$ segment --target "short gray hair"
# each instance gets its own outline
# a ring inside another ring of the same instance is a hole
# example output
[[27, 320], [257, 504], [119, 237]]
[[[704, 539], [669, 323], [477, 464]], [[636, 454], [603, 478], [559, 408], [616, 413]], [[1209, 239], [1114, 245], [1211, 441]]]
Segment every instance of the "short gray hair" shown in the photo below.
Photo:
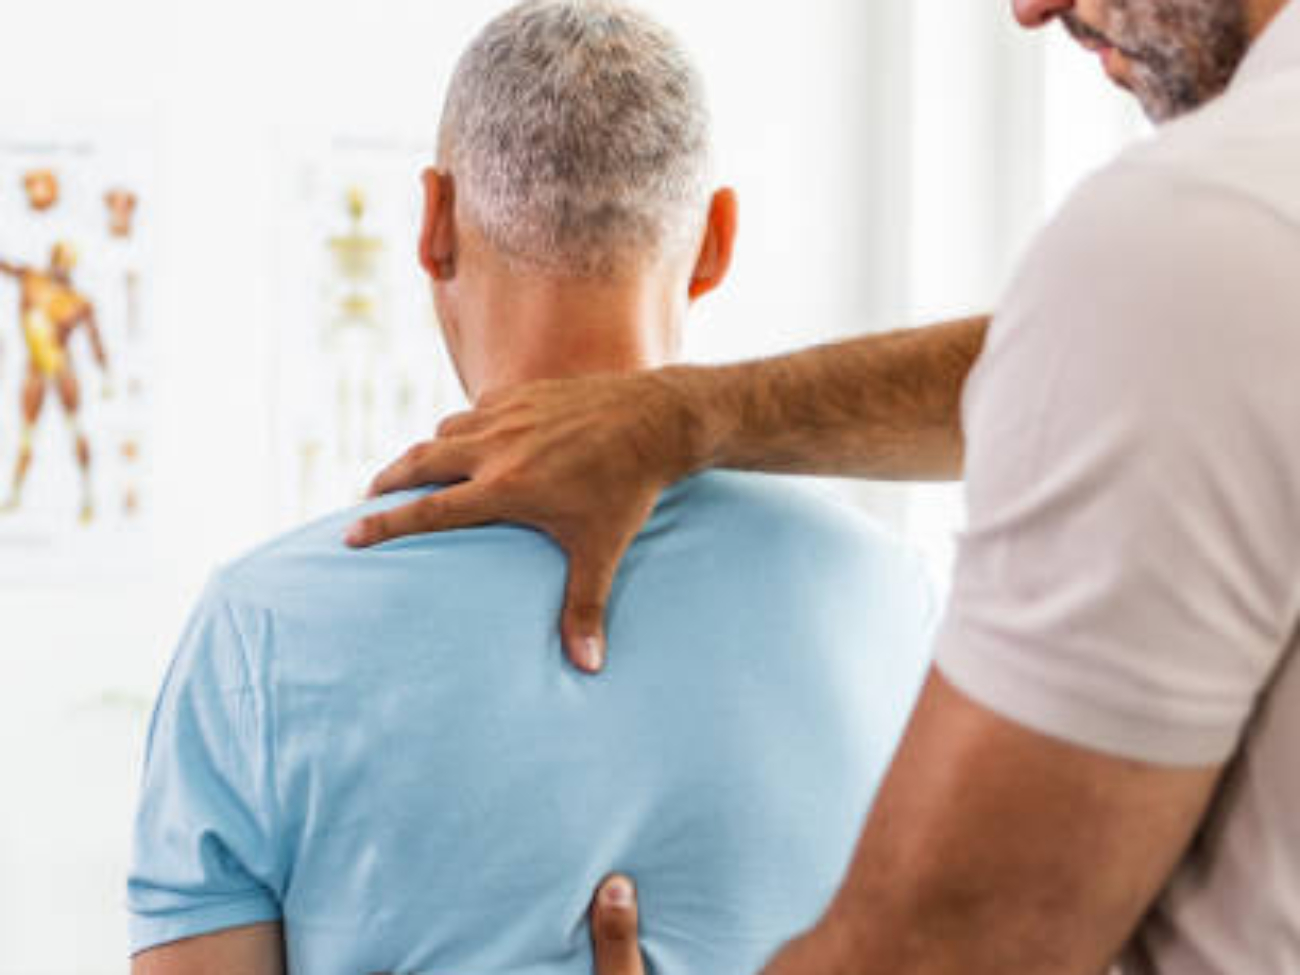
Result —
[[693, 240], [702, 230], [710, 176], [710, 122], [701, 77], [672, 33], [644, 14], [614, 0], [526, 0], [490, 22], [461, 57], [450, 85], [440, 131], [440, 157], [454, 175], [460, 208], [507, 258], [550, 272], [588, 276], [607, 272], [625, 260], [662, 253]]

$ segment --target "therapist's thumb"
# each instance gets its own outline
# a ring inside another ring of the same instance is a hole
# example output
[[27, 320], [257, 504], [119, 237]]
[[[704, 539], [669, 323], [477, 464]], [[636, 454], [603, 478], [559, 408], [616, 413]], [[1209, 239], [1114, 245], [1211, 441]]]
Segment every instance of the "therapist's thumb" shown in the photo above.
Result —
[[615, 551], [587, 547], [570, 550], [565, 602], [561, 622], [561, 634], [568, 658], [577, 668], [589, 674], [595, 674], [603, 669], [606, 657], [604, 621], [607, 605], [622, 548]]
[[568, 555], [568, 574], [561, 624], [562, 639], [568, 656], [578, 669], [591, 674], [601, 671], [605, 664], [606, 652], [605, 616], [613, 584], [621, 562], [636, 537], [654, 510], [658, 495], [657, 490], [649, 489], [619, 501], [618, 510], [606, 515], [595, 514], [590, 524], [553, 532], [553, 536]]
[[590, 922], [596, 971], [595, 975], [644, 975], [644, 965], [639, 946], [638, 912], [635, 888], [631, 880], [624, 875], [614, 874], [604, 880], [593, 898], [590, 914]]

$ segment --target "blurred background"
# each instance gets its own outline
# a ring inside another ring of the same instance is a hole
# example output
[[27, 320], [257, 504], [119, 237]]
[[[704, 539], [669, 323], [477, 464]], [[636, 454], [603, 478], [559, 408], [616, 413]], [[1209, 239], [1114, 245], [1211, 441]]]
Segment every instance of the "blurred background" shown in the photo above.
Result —
[[[504, 2], [481, 0], [8, 0], [0, 24], [0, 259], [42, 272], [58, 243], [75, 245], [74, 287], [95, 306], [110, 365], [101, 375], [80, 335], [70, 353], [84, 393], [79, 421], [91, 444], [92, 510], [86, 511], [67, 421], [51, 397], [35, 429], [33, 462], [18, 509], [0, 516], [0, 975], [125, 973], [123, 894], [131, 811], [150, 702], [188, 609], [212, 569], [273, 532], [352, 500], [368, 472], [462, 404], [442, 353], [414, 253], [417, 170], [429, 157], [444, 87], [460, 49]], [[692, 318], [691, 359], [721, 361], [992, 308], [1027, 241], [1080, 178], [1146, 130], [1137, 113], [1057, 31], [1032, 36], [1015, 28], [1005, 0], [748, 0], [642, 0], [694, 50], [710, 85], [723, 178], [741, 193], [742, 229], [733, 279]], [[958, 488], [831, 485], [921, 546], [942, 584], [962, 514]], [[6, 501], [21, 442], [20, 388], [28, 361], [16, 284], [0, 277], [0, 504]]]

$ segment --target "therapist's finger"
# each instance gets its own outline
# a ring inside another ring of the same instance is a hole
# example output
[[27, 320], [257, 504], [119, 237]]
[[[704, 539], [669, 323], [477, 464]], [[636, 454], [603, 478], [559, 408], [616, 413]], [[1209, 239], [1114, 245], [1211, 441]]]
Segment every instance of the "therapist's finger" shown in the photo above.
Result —
[[482, 490], [472, 482], [466, 482], [385, 512], [380, 512], [361, 519], [350, 527], [346, 536], [346, 544], [356, 548], [365, 548], [380, 544], [391, 539], [411, 535], [479, 526], [498, 519], [498, 515], [484, 503]]
[[439, 424], [436, 431], [436, 438], [445, 439], [462, 436], [478, 432], [490, 425], [493, 419], [493, 413], [482, 408], [450, 415], [444, 418]]
[[640, 950], [638, 909], [634, 884], [626, 876], [615, 874], [605, 879], [593, 899], [590, 914], [590, 921], [596, 970], [595, 975], [644, 975], [644, 965]]
[[589, 674], [597, 674], [605, 665], [607, 645], [605, 622], [606, 610], [619, 563], [635, 536], [636, 526], [621, 532], [613, 531], [598, 542], [576, 545], [568, 549], [568, 569], [561, 628], [562, 641], [572, 665]]
[[604, 614], [617, 566], [618, 555], [614, 553], [598, 555], [581, 552], [570, 553], [565, 600], [561, 623], [561, 636], [569, 659], [578, 669], [589, 674], [596, 674], [603, 668], [606, 656], [606, 641], [604, 633]]
[[467, 441], [454, 439], [439, 439], [421, 442], [413, 446], [376, 476], [369, 487], [368, 496], [373, 497], [401, 490], [433, 484], [454, 482], [464, 479], [471, 473], [476, 458]]

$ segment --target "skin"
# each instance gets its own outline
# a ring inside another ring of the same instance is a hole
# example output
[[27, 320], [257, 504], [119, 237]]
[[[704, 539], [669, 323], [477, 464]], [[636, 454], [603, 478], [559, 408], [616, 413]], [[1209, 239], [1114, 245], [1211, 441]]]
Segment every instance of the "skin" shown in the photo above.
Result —
[[[618, 267], [613, 275], [597, 280], [543, 274], [524, 268], [495, 251], [475, 226], [456, 211], [454, 176], [433, 168], [425, 173], [426, 205], [418, 258], [433, 283], [434, 297], [447, 345], [467, 393], [477, 401], [515, 383], [594, 374], [629, 374], [661, 366], [676, 357], [689, 305], [722, 284], [730, 266], [737, 226], [737, 201], [732, 190], [720, 189], [709, 203], [698, 245], [681, 253], [639, 256]], [[230, 929], [146, 950], [133, 959], [133, 975], [279, 975], [285, 971], [283, 931], [280, 924], [263, 924]], [[610, 975], [642, 975], [636, 932], [635, 896], [628, 878], [610, 876], [592, 901], [593, 954], [601, 971]], [[459, 487], [443, 492], [454, 497]]]
[[287, 968], [281, 927], [278, 922], [240, 927], [179, 941], [140, 953], [132, 959], [132, 975], [283, 975]]
[[[1137, 762], [1064, 743], [1003, 718], [971, 701], [935, 671], [930, 676], [839, 891], [821, 921], [771, 959], [768, 975], [916, 975], [1004, 973], [1095, 975], [1110, 963], [1135, 931], [1200, 825], [1222, 769], [1172, 768]], [[379, 476], [374, 489], [384, 491], [433, 480], [464, 480], [454, 496], [357, 526], [352, 542], [369, 545], [397, 535], [501, 519], [525, 522], [553, 535], [570, 554], [572, 578], [564, 614], [565, 643], [577, 665], [590, 667], [617, 561], [664, 483], [709, 465], [899, 478], [959, 477], [963, 462], [959, 392], [982, 347], [988, 319], [973, 319], [895, 335], [876, 335], [766, 361], [712, 369], [670, 369], [628, 377], [530, 384], [484, 396], [473, 412], [446, 422], [438, 439], [419, 447]], [[1067, 28], [1101, 54], [1109, 76], [1134, 92], [1157, 118], [1164, 110], [1154, 79], [1207, 100], [1223, 88], [1211, 69], [1215, 59], [1182, 30], [1206, 0], [1162, 0], [1189, 15], [1162, 34], [1151, 34], [1157, 0], [1014, 0], [1015, 16], [1032, 29], [1068, 16]], [[1237, 19], [1252, 41], [1285, 4], [1285, 0], [1242, 0]], [[1168, 80], [1143, 77], [1159, 66], [1145, 59], [1153, 48], [1180, 54]]]

